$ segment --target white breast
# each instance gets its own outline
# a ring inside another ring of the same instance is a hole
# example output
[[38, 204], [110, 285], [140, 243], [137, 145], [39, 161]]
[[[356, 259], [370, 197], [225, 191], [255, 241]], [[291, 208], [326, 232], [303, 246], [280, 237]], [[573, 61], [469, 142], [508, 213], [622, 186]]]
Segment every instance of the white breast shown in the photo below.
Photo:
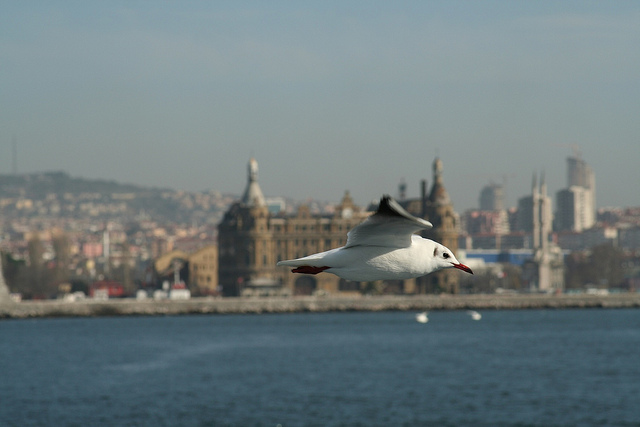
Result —
[[347, 280], [358, 281], [395, 280], [403, 280], [418, 277], [434, 271], [435, 267], [429, 254], [429, 246], [424, 244], [429, 241], [418, 236], [414, 236], [418, 239], [413, 239], [413, 244], [406, 248], [387, 248], [376, 246], [359, 246], [344, 248], [328, 256], [325, 260], [332, 267], [327, 271]]

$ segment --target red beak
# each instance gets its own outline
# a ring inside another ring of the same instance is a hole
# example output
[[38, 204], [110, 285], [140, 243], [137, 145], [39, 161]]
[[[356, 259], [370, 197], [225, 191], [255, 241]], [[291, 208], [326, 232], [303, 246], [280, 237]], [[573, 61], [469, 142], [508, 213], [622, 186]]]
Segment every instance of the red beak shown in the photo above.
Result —
[[453, 264], [453, 267], [459, 269], [468, 273], [473, 274], [473, 272], [469, 267], [465, 265], [460, 263], [461, 264]]

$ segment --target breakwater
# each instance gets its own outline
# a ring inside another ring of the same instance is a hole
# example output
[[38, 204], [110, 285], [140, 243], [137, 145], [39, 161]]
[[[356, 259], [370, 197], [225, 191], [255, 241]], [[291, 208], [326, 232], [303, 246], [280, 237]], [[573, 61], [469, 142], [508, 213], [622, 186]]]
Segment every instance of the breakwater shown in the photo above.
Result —
[[185, 315], [192, 314], [244, 314], [310, 312], [368, 311], [394, 311], [464, 310], [468, 309], [481, 310], [590, 308], [640, 308], [640, 293], [622, 293], [606, 295], [536, 295], [532, 294], [512, 295], [426, 295], [404, 296], [320, 297], [259, 298], [196, 298], [178, 301], [164, 300], [159, 301], [126, 299], [101, 301], [89, 300], [69, 302], [55, 300], [47, 301], [27, 301], [0, 305], [0, 318], [70, 317], [109, 316]]

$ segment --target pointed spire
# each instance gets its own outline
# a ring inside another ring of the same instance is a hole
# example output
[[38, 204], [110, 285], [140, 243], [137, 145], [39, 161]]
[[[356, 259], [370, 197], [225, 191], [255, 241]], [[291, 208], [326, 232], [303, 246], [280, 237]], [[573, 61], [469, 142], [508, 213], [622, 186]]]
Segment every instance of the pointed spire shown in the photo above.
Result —
[[434, 182], [437, 182], [441, 184], [442, 184], [443, 177], [442, 179], [443, 171], [443, 164], [439, 157], [436, 157], [433, 163], [433, 174]]
[[450, 204], [450, 199], [448, 194], [444, 186], [443, 181], [443, 163], [437, 156], [433, 163], [433, 179], [434, 183], [429, 197], [430, 202], [439, 204], [440, 205]]
[[355, 205], [349, 191], [346, 190], [342, 199], [340, 203], [336, 208], [335, 212], [336, 216], [340, 216], [343, 218], [351, 218], [354, 212], [358, 211], [358, 209]]
[[242, 203], [247, 206], [264, 206], [266, 205], [262, 191], [258, 183], [258, 163], [254, 158], [250, 158], [248, 165], [248, 180], [246, 189], [242, 198]]

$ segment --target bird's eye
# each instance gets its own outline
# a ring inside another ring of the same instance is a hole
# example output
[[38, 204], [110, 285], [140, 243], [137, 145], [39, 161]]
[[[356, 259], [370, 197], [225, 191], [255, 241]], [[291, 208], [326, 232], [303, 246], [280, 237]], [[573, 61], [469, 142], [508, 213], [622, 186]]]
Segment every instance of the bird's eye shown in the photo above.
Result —
[[443, 253], [443, 257], [446, 259], [448, 259], [450, 257], [449, 253], [445, 253], [447, 252]]

